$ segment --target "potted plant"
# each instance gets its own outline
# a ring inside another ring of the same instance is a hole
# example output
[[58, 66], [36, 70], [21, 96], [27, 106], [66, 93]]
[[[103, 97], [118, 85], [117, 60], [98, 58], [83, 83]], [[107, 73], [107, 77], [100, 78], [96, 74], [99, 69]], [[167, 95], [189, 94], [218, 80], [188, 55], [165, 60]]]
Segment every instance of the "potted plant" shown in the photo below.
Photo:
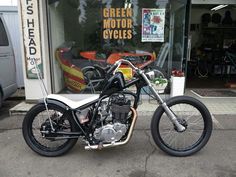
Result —
[[160, 93], [164, 93], [164, 91], [168, 83], [168, 80], [162, 76], [159, 76], [155, 78], [152, 80], [152, 83], [155, 89]]

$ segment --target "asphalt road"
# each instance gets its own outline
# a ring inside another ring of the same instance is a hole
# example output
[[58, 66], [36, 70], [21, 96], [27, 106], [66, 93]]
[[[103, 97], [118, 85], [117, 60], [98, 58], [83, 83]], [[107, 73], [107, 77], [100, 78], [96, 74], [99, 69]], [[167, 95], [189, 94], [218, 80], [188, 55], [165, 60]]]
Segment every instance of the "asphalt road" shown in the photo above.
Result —
[[199, 152], [193, 156], [181, 158], [168, 156], [155, 146], [150, 136], [149, 127], [151, 116], [139, 117], [135, 130], [131, 139], [127, 145], [108, 149], [89, 151], [84, 150], [80, 142], [68, 153], [61, 157], [51, 158], [42, 157], [31, 151], [24, 141], [21, 132], [21, 124], [24, 116], [5, 117], [0, 120], [0, 177], [77, 177], [172, 177], [176, 176], [181, 177], [236, 177], [236, 115], [219, 115], [214, 116], [215, 128], [211, 138], [207, 145]]

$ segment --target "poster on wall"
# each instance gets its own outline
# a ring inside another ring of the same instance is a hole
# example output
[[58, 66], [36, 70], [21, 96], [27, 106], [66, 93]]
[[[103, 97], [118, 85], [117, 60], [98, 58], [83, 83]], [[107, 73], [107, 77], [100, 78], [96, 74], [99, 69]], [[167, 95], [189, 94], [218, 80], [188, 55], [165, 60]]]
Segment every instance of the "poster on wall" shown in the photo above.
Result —
[[159, 9], [146, 8], [142, 9], [142, 37], [141, 41], [144, 42], [164, 42], [164, 36], [165, 18], [165, 9]]
[[41, 56], [40, 28], [39, 19], [39, 11], [38, 0], [26, 0], [22, 1], [18, 1], [20, 2], [21, 10], [23, 38], [24, 50], [25, 58], [26, 70], [26, 74], [28, 79], [37, 79], [37, 71], [35, 68], [34, 61], [36, 62], [41, 73], [41, 74], [43, 78], [43, 64]]

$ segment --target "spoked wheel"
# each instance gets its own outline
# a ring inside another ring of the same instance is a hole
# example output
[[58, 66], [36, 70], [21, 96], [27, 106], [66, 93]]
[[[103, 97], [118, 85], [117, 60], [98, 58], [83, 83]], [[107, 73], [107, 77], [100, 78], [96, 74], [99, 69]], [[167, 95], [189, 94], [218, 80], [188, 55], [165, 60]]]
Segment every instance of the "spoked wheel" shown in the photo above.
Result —
[[97, 91], [99, 89], [100, 89], [102, 81], [104, 80], [104, 78], [100, 72], [100, 71], [93, 67], [88, 66], [88, 67], [83, 68], [82, 70], [83, 74], [87, 80], [88, 83], [87, 88], [90, 89]]
[[175, 156], [186, 156], [191, 155], [195, 153], [204, 147], [208, 141], [211, 135], [212, 129], [212, 121], [211, 116], [207, 108], [199, 101], [191, 97], [179, 96], [180, 97], [175, 97], [171, 99], [167, 102], [167, 105], [175, 115], [180, 124], [182, 124], [186, 128], [183, 132], [179, 132], [172, 122], [170, 120], [166, 114], [161, 106], [157, 109], [152, 119], [151, 130], [152, 135], [155, 142], [160, 149], [169, 154]]
[[[49, 111], [47, 111], [44, 104], [38, 104], [29, 110], [24, 119], [22, 129], [24, 138], [29, 147], [34, 151], [41, 155], [46, 156], [58, 156], [63, 154], [70, 150], [77, 142], [77, 138], [73, 139], [65, 139], [62, 135], [58, 136], [52, 133], [51, 123], [56, 131], [65, 132], [70, 132], [75, 131], [75, 127], [69, 114], [62, 108], [58, 106], [52, 104], [48, 104]], [[52, 123], [49, 122], [48, 113], [52, 121]]]

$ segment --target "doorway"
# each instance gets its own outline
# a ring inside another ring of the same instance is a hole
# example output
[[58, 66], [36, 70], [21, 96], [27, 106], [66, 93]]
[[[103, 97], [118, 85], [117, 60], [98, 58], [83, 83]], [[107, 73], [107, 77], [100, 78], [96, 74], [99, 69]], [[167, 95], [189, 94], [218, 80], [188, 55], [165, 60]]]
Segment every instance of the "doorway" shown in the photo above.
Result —
[[235, 55], [236, 47], [236, 4], [215, 4], [212, 2], [213, 4], [192, 4], [191, 10], [190, 27], [191, 49], [191, 54], [188, 63], [186, 88], [226, 88], [233, 87], [236, 82], [236, 53]]

